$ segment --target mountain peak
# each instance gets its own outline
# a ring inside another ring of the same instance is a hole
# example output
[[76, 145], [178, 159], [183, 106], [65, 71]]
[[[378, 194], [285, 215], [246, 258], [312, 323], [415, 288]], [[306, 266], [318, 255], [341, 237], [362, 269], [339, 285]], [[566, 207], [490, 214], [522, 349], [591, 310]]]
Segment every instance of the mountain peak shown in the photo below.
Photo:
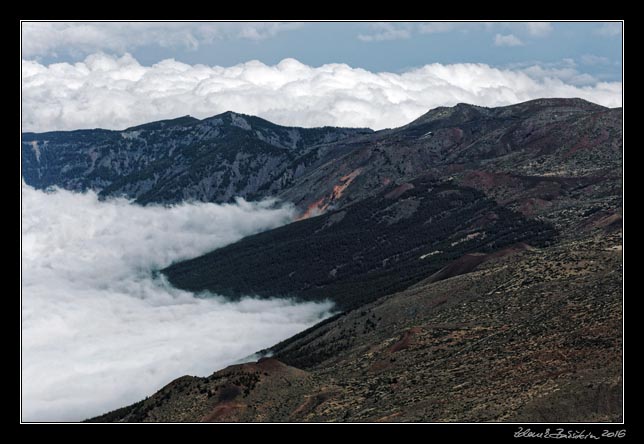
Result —
[[241, 113], [230, 110], [224, 112], [202, 120], [204, 122], [208, 122], [214, 125], [229, 125], [236, 126], [242, 129], [250, 130], [254, 127], [276, 128], [280, 126], [256, 116]]
[[189, 115], [187, 115], [180, 117], [176, 118], [157, 121], [135, 126], [127, 128], [123, 131], [157, 130], [166, 129], [173, 127], [182, 126], [190, 126], [200, 121], [199, 120]]
[[451, 123], [449, 124], [456, 124], [479, 117], [481, 117], [489, 113], [490, 109], [485, 107], [464, 103], [459, 103], [451, 107], [442, 106], [432, 109], [409, 124], [406, 127], [416, 126], [422, 124], [432, 123], [438, 121], [446, 121]]
[[213, 117], [236, 116], [245, 116], [244, 114], [235, 112], [236, 111], [228, 110], [215, 116]]
[[501, 108], [504, 108], [534, 106], [549, 107], [571, 107], [583, 109], [605, 109], [607, 108], [581, 98], [539, 98], [507, 106]]
[[403, 128], [407, 128], [423, 124], [435, 123], [440, 121], [450, 125], [457, 125], [468, 121], [486, 117], [508, 115], [516, 115], [535, 112], [550, 108], [558, 110], [564, 109], [571, 112], [592, 112], [606, 110], [607, 108], [580, 98], [541, 98], [528, 101], [496, 108], [490, 108], [462, 102], [450, 107], [443, 106], [432, 109]]

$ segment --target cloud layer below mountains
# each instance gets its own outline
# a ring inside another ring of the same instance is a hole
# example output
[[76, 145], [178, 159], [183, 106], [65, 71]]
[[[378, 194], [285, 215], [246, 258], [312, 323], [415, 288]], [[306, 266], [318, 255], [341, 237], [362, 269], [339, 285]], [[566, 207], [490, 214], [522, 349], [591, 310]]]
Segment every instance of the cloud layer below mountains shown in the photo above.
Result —
[[485, 106], [501, 106], [543, 97], [578, 97], [609, 107], [621, 106], [622, 82], [601, 82], [571, 66], [564, 70], [536, 65], [513, 69], [499, 69], [483, 64], [431, 64], [401, 73], [376, 73], [342, 64], [329, 64], [314, 68], [293, 59], [285, 59], [273, 67], [254, 60], [231, 67], [189, 65], [172, 60], [164, 60], [150, 67], [142, 66], [130, 55], [118, 57], [93, 53], [82, 62], [44, 65], [30, 59], [22, 61], [22, 115], [23, 131], [41, 131], [95, 128], [121, 129], [151, 121], [189, 115], [204, 118], [229, 110], [259, 116], [282, 125], [311, 127], [324, 125], [381, 128], [401, 126], [438, 106], [451, 106], [461, 102]]
[[177, 260], [193, 257], [251, 234], [289, 222], [294, 215], [292, 207], [241, 201], [230, 205], [184, 204], [169, 208], [133, 205], [122, 199], [100, 202], [94, 193], [79, 194], [60, 190], [49, 194], [22, 184], [22, 397], [23, 421], [77, 421], [140, 400], [177, 377], [187, 374], [203, 376], [307, 328], [330, 314], [331, 304], [296, 304], [289, 300], [262, 300], [247, 298], [233, 303], [219, 297], [203, 298], [171, 287], [152, 272]]

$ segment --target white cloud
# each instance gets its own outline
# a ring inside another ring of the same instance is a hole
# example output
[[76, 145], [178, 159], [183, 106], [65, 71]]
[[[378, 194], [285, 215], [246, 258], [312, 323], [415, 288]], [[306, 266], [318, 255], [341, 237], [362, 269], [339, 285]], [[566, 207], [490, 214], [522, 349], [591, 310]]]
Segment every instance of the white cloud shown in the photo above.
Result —
[[586, 55], [582, 55], [580, 59], [583, 64], [590, 65], [606, 65], [610, 63], [610, 61], [607, 57], [599, 56], [591, 54], [584, 54]]
[[598, 83], [597, 79], [589, 74], [585, 73], [581, 73], [572, 66], [546, 67], [539, 65], [532, 65], [521, 70], [532, 78], [539, 79], [543, 81], [555, 78], [575, 86], [583, 86], [594, 85]]
[[553, 31], [553, 27], [551, 23], [547, 22], [529, 22], [522, 24], [530, 35], [536, 37], [543, 37], [549, 35]]
[[551, 34], [554, 29], [553, 25], [548, 22], [454, 22], [447, 21], [443, 22], [381, 22], [366, 25], [377, 32], [370, 34], [361, 34], [357, 37], [364, 41], [374, 41], [391, 40], [411, 37], [418, 34], [434, 34], [452, 32], [456, 31], [460, 32], [481, 31], [493, 32], [495, 31], [510, 30], [521, 35], [526, 35], [530, 37], [545, 37]]
[[616, 37], [622, 35], [622, 22], [609, 22], [601, 25], [595, 30], [596, 34], [607, 37]]
[[259, 40], [271, 37], [281, 32], [301, 27], [302, 23], [258, 22], [128, 22], [23, 22], [22, 27], [22, 45], [23, 57], [29, 57], [67, 53], [74, 55], [91, 53], [101, 51], [122, 53], [142, 46], [151, 45], [174, 48], [195, 49], [204, 43], [210, 43], [216, 40], [236, 38]]
[[512, 34], [505, 35], [497, 34], [496, 35], [494, 40], [495, 46], [520, 46], [524, 43], [518, 38]]
[[369, 27], [374, 30], [374, 33], [368, 34], [359, 34], [357, 38], [364, 42], [385, 41], [407, 39], [411, 37], [412, 33], [412, 28], [408, 25], [410, 24], [400, 23], [399, 24], [386, 22], [369, 24]]
[[279, 124], [309, 127], [325, 125], [382, 128], [404, 125], [432, 108], [464, 102], [484, 106], [501, 106], [542, 97], [578, 97], [610, 107], [621, 106], [622, 82], [572, 84], [570, 72], [533, 69], [501, 69], [482, 64], [431, 64], [399, 74], [386, 72], [376, 73], [342, 64], [329, 64], [314, 68], [289, 58], [272, 67], [254, 60], [231, 67], [188, 65], [167, 59], [150, 67], [142, 66], [129, 54], [120, 58], [95, 53], [79, 63], [45, 65], [29, 60], [22, 61], [22, 122], [24, 131], [64, 130], [101, 127], [115, 129], [188, 114], [202, 119], [229, 110], [259, 116]]
[[133, 205], [122, 199], [100, 202], [94, 193], [78, 194], [62, 190], [46, 194], [22, 184], [22, 420], [80, 420], [140, 400], [182, 374], [205, 375], [305, 329], [328, 315], [331, 304], [296, 304], [288, 300], [265, 300], [247, 299], [237, 302], [228, 302], [221, 298], [195, 298], [193, 294], [170, 287], [160, 278], [153, 277], [152, 272], [177, 260], [195, 256], [253, 233], [286, 223], [294, 216], [292, 207], [240, 201], [235, 205], [185, 204], [169, 208]]
[[477, 25], [473, 23], [469, 24], [454, 22], [426, 22], [418, 24], [418, 31], [423, 34], [429, 34], [449, 32], [458, 29], [462, 29], [466, 27], [471, 29]]
[[483, 28], [485, 24], [473, 22], [378, 22], [364, 25], [373, 32], [369, 34], [359, 34], [358, 39], [366, 42], [383, 41], [403, 39], [408, 39], [415, 35], [422, 34], [437, 34], [455, 31], [465, 32], [478, 30]]
[[[506, 68], [520, 71], [539, 81], [548, 81], [548, 79], [558, 79], [567, 84], [582, 87], [584, 91], [590, 88], [599, 88], [601, 76], [594, 76], [587, 73], [580, 72], [577, 68], [577, 64], [574, 59], [569, 58], [565, 58], [558, 61], [551, 62], [529, 61], [514, 63], [505, 66]], [[595, 59], [591, 59], [595, 63], [599, 63]], [[621, 85], [618, 83], [613, 83], [614, 86]], [[621, 91], [621, 87], [615, 90]], [[584, 57], [582, 57], [582, 62], [584, 62]]]

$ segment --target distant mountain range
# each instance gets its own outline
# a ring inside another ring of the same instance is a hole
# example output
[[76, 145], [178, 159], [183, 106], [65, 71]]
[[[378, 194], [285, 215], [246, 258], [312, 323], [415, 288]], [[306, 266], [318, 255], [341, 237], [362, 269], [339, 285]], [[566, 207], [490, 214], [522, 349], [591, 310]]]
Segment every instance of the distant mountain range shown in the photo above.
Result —
[[287, 296], [307, 300], [332, 299], [344, 312], [263, 352], [273, 358], [220, 370], [207, 378], [181, 377], [147, 400], [94, 419], [102, 421], [610, 421], [621, 419], [621, 275], [623, 110], [609, 109], [578, 99], [540, 99], [505, 107], [487, 108], [464, 104], [434, 109], [404, 127], [374, 132], [367, 129], [281, 127], [255, 117], [228, 112], [202, 121], [188, 117], [116, 131], [94, 130], [22, 135], [23, 179], [39, 189], [54, 185], [73, 190], [95, 189], [104, 197], [125, 195], [142, 204], [191, 200], [227, 202], [238, 195], [252, 200], [272, 196], [295, 204], [299, 210], [298, 221], [245, 239], [195, 259], [174, 264], [162, 271], [174, 286], [195, 291], [208, 290], [233, 298], [250, 294], [262, 297]]
[[[254, 200], [274, 196], [293, 202], [301, 208], [304, 216], [318, 214], [376, 194], [392, 184], [400, 184], [427, 173], [437, 177], [454, 177], [469, 186], [497, 193], [491, 182], [515, 182], [513, 188], [547, 188], [535, 181], [547, 181], [557, 194], [577, 178], [603, 181], [602, 176], [619, 174], [621, 167], [621, 109], [610, 109], [579, 99], [541, 99], [510, 106], [490, 109], [466, 104], [434, 109], [407, 125], [397, 129], [374, 132], [368, 129], [282, 127], [259, 118], [228, 112], [202, 120], [186, 117], [146, 124], [121, 131], [93, 130], [23, 134], [22, 151], [23, 176], [27, 184], [40, 188], [56, 185], [71, 190], [95, 189], [102, 196], [126, 196], [140, 203], [174, 203], [186, 200], [229, 202], [236, 196]], [[546, 205], [557, 197], [546, 195], [546, 202], [532, 191], [515, 196], [514, 208]]]
[[369, 129], [317, 128], [309, 129], [278, 126], [260, 118], [227, 112], [210, 118], [199, 120], [189, 116], [132, 127], [123, 131], [91, 130], [23, 134], [22, 162], [24, 182], [37, 188], [44, 188], [54, 185], [77, 191], [92, 189], [100, 192], [100, 196], [124, 196], [135, 199], [139, 203], [174, 203], [186, 200], [229, 202], [235, 197], [258, 199], [278, 192], [289, 186], [294, 180], [325, 157], [336, 141], [352, 136], [371, 133]]

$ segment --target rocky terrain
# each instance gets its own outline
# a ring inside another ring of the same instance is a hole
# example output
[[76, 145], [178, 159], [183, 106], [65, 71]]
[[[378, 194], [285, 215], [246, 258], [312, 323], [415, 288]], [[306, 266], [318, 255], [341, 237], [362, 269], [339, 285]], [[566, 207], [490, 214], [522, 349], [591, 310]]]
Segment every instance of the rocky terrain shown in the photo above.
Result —
[[609, 109], [578, 99], [540, 99], [506, 107], [488, 108], [462, 104], [449, 108], [437, 108], [404, 127], [340, 141], [344, 154], [334, 158], [298, 178], [292, 186], [280, 193], [281, 197], [298, 205], [312, 215], [348, 204], [376, 194], [391, 184], [405, 183], [424, 173], [443, 178], [452, 178], [466, 185], [477, 187], [499, 199], [500, 203], [529, 211], [534, 207], [538, 210], [556, 201], [571, 188], [564, 185], [575, 183], [580, 190], [581, 185], [591, 183], [596, 187], [620, 187], [622, 159], [622, 126], [621, 109]]
[[243, 295], [290, 296], [306, 300], [333, 299], [341, 313], [261, 353], [265, 359], [222, 369], [205, 378], [184, 376], [139, 403], [100, 416], [90, 421], [325, 421], [337, 422], [406, 421], [443, 422], [614, 422], [623, 419], [622, 175], [623, 165], [622, 109], [609, 109], [578, 99], [540, 99], [505, 107], [487, 108], [464, 104], [434, 109], [404, 127], [381, 131], [329, 128], [308, 129], [280, 127], [254, 117], [228, 113], [201, 121], [188, 117], [140, 126], [119, 132], [99, 130], [23, 135], [23, 175], [27, 183], [42, 188], [52, 185], [79, 190], [94, 188], [103, 196], [126, 195], [143, 204], [196, 200], [224, 202], [236, 196], [256, 199], [271, 196], [295, 203], [300, 212], [297, 222], [250, 237], [198, 258], [174, 264], [162, 271], [175, 286], [195, 291], [209, 290], [233, 298]]
[[475, 271], [436, 282], [428, 280], [328, 320], [264, 352], [273, 356], [254, 363], [231, 366], [204, 378], [187, 376], [177, 379], [152, 396], [136, 404], [95, 418], [91, 421], [167, 421], [370, 422], [375, 421], [476, 422], [614, 422], [622, 419], [622, 248], [620, 231], [595, 230], [592, 235], [542, 249], [531, 248], [486, 262]]

